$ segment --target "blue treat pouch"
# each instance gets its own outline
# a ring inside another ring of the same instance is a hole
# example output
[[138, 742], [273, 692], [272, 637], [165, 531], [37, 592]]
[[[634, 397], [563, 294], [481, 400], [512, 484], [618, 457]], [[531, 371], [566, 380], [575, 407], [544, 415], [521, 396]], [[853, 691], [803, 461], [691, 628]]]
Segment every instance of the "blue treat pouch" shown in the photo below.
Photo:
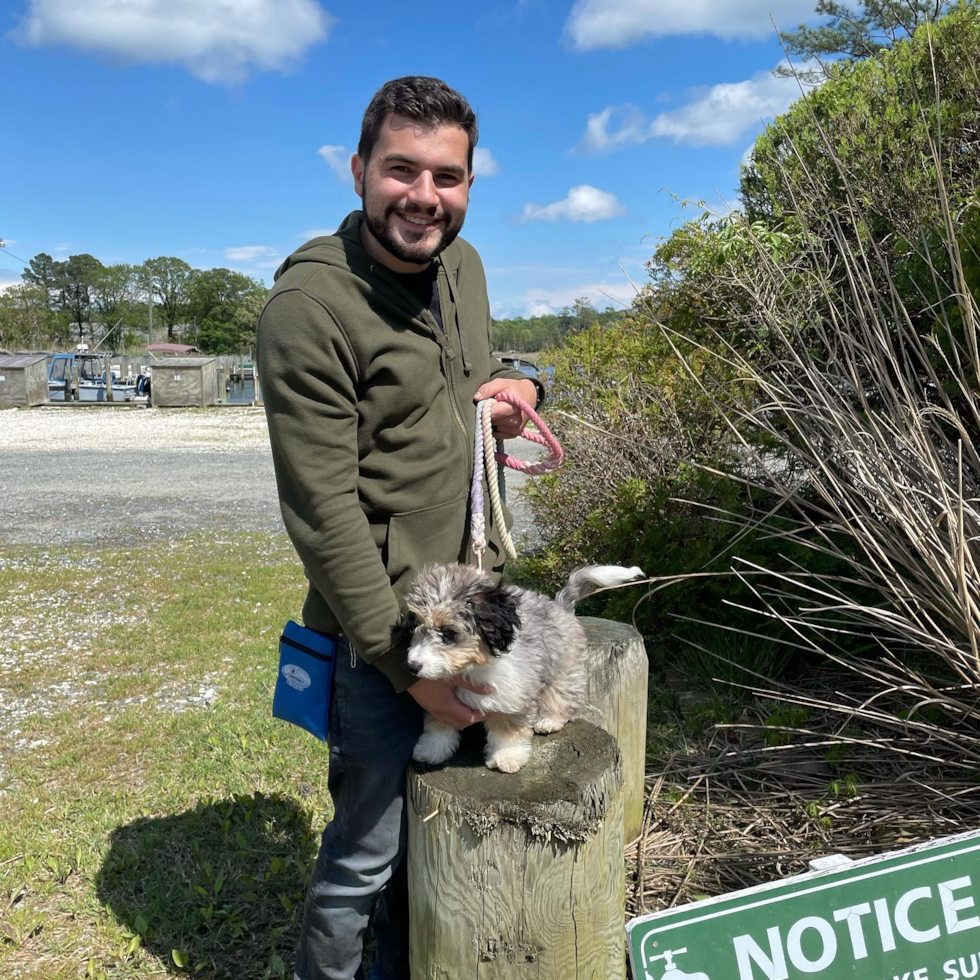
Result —
[[331, 693], [337, 646], [337, 637], [318, 632], [289, 621], [284, 628], [279, 645], [280, 660], [273, 702], [273, 716], [303, 728], [325, 742], [328, 736]]

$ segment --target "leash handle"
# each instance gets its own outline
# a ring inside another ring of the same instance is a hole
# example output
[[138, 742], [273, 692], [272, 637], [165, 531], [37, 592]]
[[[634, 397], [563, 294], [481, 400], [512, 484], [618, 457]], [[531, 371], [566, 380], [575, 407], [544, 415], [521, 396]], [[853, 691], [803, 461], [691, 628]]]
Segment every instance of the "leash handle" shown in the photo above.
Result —
[[533, 462], [519, 459], [509, 454], [502, 452], [496, 453], [497, 462], [504, 466], [533, 475], [540, 475], [557, 469], [563, 461], [563, 449], [557, 440], [532, 407], [522, 399], [509, 391], [503, 390], [487, 400], [504, 401], [520, 409], [537, 431], [525, 427], [521, 433], [521, 437], [546, 447], [549, 451], [549, 455], [546, 459]]
[[[505, 523], [497, 478], [503, 476], [500, 467], [505, 466], [535, 476], [555, 470], [563, 462], [563, 450], [557, 440], [531, 406], [521, 398], [504, 390], [492, 398], [481, 400], [476, 407], [476, 420], [474, 440], [474, 461], [470, 499], [472, 549], [480, 572], [484, 572], [484, 560], [487, 546], [483, 480], [485, 472], [491, 503], [491, 510], [505, 553], [512, 559], [518, 556]], [[504, 401], [520, 409], [536, 429], [523, 428], [521, 437], [544, 446], [549, 450], [548, 458], [534, 462], [519, 459], [503, 452], [494, 452], [491, 422], [491, 412], [495, 401]]]

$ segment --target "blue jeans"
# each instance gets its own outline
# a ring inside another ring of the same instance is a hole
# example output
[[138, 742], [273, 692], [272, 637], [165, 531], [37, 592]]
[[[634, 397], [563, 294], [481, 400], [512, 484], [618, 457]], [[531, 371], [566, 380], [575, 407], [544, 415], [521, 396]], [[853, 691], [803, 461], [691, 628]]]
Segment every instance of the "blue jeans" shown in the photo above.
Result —
[[334, 817], [325, 830], [307, 894], [294, 980], [362, 980], [361, 965], [364, 937], [373, 911], [376, 950], [371, 980], [408, 980], [408, 904], [405, 853], [407, 830], [405, 803], [405, 773], [422, 726], [422, 709], [408, 693], [397, 694], [383, 673], [356, 657], [352, 666], [350, 644], [342, 637], [338, 647], [330, 721], [328, 787], [334, 804]]

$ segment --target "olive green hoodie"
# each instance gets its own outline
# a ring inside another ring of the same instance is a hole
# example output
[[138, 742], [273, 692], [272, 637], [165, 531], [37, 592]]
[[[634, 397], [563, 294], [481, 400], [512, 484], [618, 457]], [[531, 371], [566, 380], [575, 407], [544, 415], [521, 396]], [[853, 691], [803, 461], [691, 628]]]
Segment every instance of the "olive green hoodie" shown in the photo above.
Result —
[[[468, 495], [473, 465], [474, 393], [487, 379], [524, 377], [491, 357], [490, 316], [483, 266], [475, 249], [459, 238], [438, 259], [438, 284], [444, 332], [416, 297], [362, 248], [362, 213], [352, 212], [334, 235], [310, 240], [282, 263], [258, 326], [257, 355], [284, 524], [304, 565], [310, 585], [303, 611], [305, 625], [324, 632], [344, 632], [359, 656], [383, 670], [399, 691], [417, 679], [405, 668], [406, 637], [398, 627], [405, 592], [425, 562], [467, 560], [469, 531]], [[502, 570], [498, 539], [488, 513], [488, 569]]]

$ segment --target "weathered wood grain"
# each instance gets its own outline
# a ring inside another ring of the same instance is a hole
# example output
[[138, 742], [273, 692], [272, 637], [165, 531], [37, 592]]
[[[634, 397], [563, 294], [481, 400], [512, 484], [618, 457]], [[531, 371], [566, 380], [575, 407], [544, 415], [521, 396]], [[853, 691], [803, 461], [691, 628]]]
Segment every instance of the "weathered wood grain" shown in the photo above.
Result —
[[531, 761], [516, 775], [486, 770], [482, 757], [482, 733], [478, 725], [468, 731], [459, 752], [442, 769], [409, 769], [409, 871], [411, 902], [411, 973], [416, 980], [613, 980], [625, 975], [623, 928], [625, 913], [622, 774], [616, 740], [597, 727], [581, 720], [550, 736], [536, 738]]
[[624, 838], [627, 844], [640, 835], [643, 817], [648, 681], [648, 660], [641, 636], [633, 627], [619, 622], [582, 616], [589, 647], [587, 700], [591, 709], [584, 716], [617, 739], [622, 758], [624, 791]]

